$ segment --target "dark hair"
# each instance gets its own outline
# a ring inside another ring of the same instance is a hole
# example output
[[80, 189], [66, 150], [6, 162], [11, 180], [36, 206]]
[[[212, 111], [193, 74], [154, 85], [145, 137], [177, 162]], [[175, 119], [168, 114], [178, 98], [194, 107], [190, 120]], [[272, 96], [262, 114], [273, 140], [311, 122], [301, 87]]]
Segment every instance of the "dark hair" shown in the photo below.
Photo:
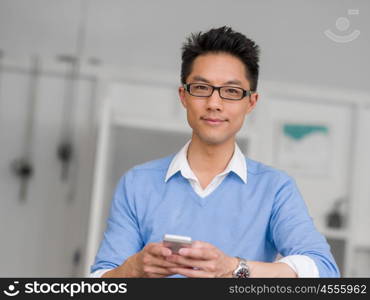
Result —
[[225, 26], [213, 29], [212, 29], [204, 33], [200, 32], [191, 34], [183, 45], [182, 50], [181, 80], [184, 85], [187, 78], [191, 72], [193, 63], [196, 57], [202, 55], [209, 53], [225, 53], [230, 54], [240, 59], [246, 67], [246, 76], [250, 83], [250, 87], [252, 91], [256, 91], [257, 87], [259, 68], [259, 47], [255, 42], [239, 32], [235, 32], [232, 28]]

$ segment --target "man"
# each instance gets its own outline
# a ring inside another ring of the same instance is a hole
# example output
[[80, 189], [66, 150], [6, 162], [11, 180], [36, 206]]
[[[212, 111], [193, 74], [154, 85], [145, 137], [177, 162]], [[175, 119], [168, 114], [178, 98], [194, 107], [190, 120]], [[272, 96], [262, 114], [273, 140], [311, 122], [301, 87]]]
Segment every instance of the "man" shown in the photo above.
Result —
[[[252, 112], [258, 101], [257, 85], [259, 65], [259, 48], [253, 41], [226, 26], [203, 33], [193, 34], [183, 46], [181, 78], [183, 84], [179, 89], [179, 97], [187, 113], [188, 122], [193, 131], [191, 139], [179, 153], [135, 167], [127, 172], [120, 180], [112, 204], [108, 225], [94, 264], [91, 269], [94, 277], [166, 277], [171, 276], [206, 277], [335, 277], [340, 275], [325, 238], [316, 230], [294, 181], [285, 173], [244, 157], [235, 141], [235, 136], [242, 126], [246, 115]], [[190, 248], [182, 248], [177, 255], [162, 243], [163, 234], [189, 235], [195, 241]], [[284, 257], [278, 261], [274, 261], [278, 253]]]

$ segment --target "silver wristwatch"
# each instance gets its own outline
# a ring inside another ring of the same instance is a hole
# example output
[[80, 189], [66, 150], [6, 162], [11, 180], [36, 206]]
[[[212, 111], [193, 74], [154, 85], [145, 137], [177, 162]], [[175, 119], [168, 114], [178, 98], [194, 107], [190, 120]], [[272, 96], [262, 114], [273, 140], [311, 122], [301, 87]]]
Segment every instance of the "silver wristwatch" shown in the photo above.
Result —
[[238, 257], [235, 257], [239, 259], [239, 263], [235, 270], [234, 270], [232, 275], [234, 279], [235, 278], [249, 278], [250, 276], [250, 270], [246, 260], [242, 258]]

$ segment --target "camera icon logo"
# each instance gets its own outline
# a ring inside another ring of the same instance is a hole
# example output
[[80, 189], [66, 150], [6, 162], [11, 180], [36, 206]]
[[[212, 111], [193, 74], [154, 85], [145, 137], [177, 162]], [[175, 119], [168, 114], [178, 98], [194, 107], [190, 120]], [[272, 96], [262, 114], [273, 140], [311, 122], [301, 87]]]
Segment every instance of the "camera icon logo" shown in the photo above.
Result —
[[5, 290], [3, 291], [5, 295], [10, 296], [14, 296], [18, 295], [20, 291], [15, 289], [15, 284], [17, 284], [20, 282], [18, 281], [14, 281], [14, 284], [10, 284], [8, 287], [8, 290]]
[[[350, 33], [343, 35], [339, 35], [334, 33], [329, 29], [328, 29], [324, 31], [324, 33], [327, 37], [335, 42], [340, 43], [347, 43], [352, 41], [358, 38], [360, 34], [360, 30], [355, 30]], [[336, 28], [338, 31], [343, 33], [348, 30], [350, 26], [350, 22], [348, 18], [344, 17], [339, 17], [336, 21]], [[349, 9], [348, 11], [348, 15], [359, 15], [359, 10], [357, 9]]]

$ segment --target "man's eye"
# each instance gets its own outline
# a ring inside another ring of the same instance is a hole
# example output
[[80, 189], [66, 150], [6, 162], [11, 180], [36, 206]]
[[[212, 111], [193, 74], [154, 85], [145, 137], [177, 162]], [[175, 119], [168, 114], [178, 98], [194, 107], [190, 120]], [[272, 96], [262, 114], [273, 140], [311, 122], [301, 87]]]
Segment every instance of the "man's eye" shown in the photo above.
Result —
[[198, 90], [207, 90], [210, 88], [208, 86], [202, 85], [195, 85], [194, 88]]
[[236, 94], [241, 92], [237, 89], [232, 88], [228, 88], [227, 90], [226, 88], [226, 92], [230, 94]]

